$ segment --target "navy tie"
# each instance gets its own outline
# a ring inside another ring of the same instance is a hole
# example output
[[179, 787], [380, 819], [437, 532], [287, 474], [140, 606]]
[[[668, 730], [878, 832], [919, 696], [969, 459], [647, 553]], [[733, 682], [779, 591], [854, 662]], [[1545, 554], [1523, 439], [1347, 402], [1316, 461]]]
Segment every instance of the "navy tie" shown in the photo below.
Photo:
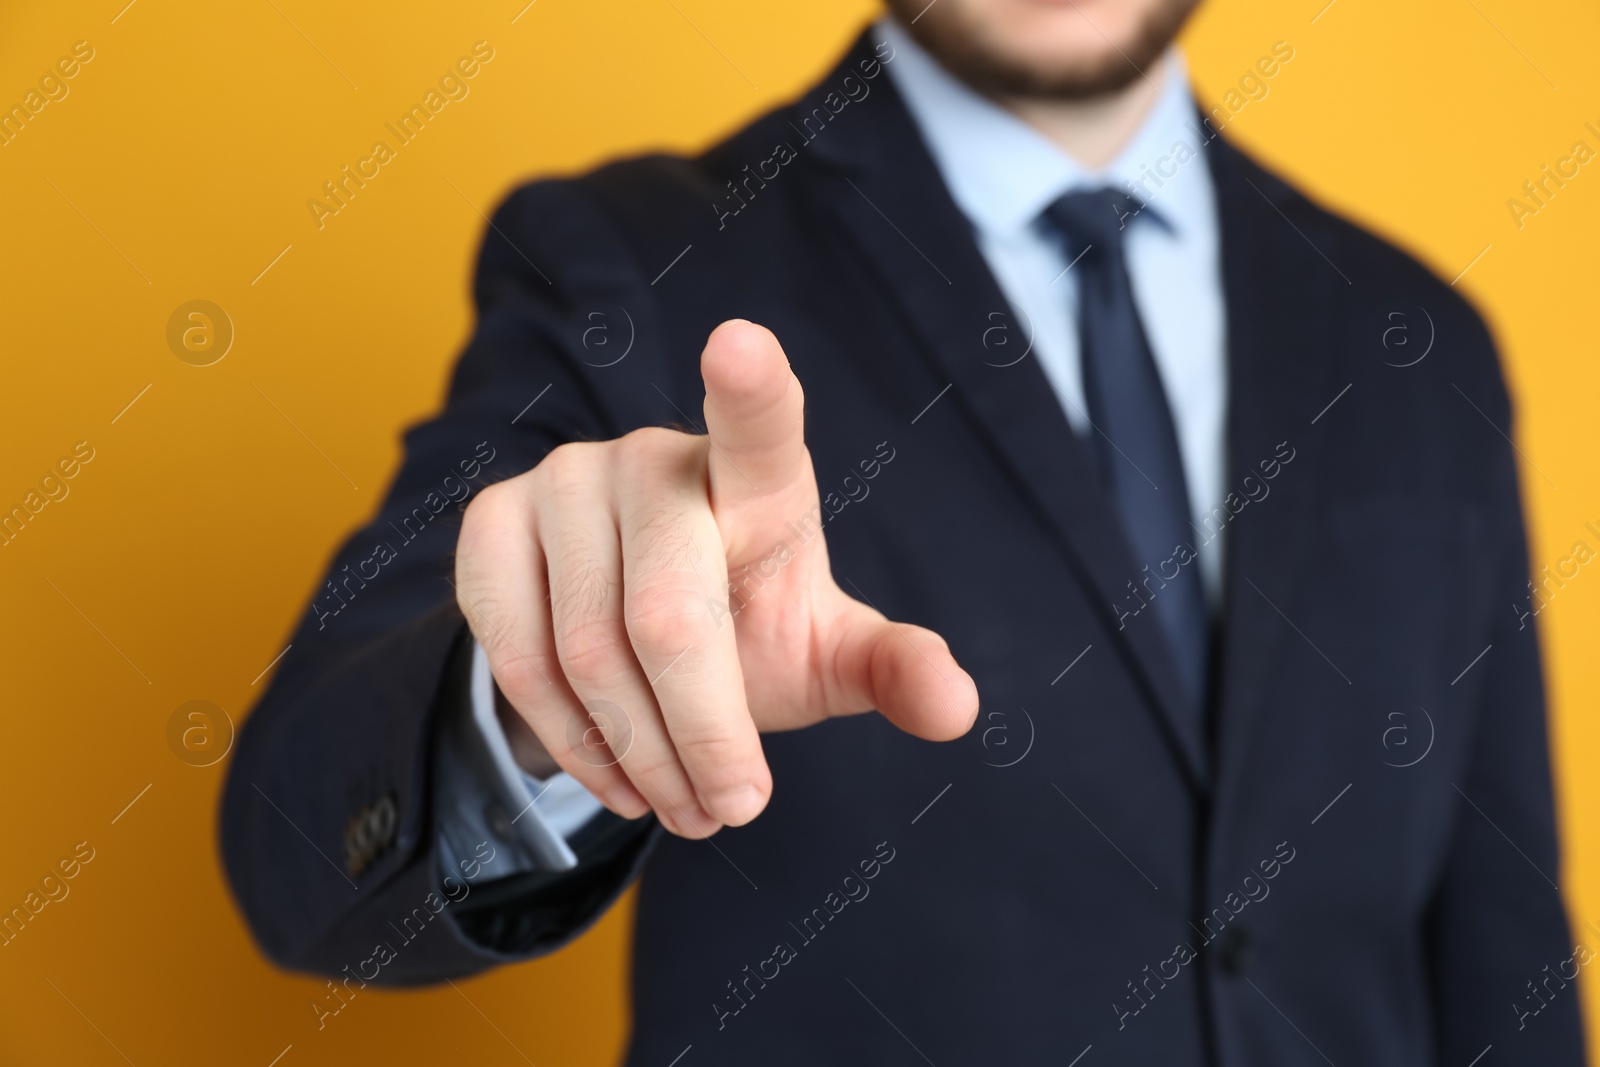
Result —
[[1210, 619], [1190, 533], [1190, 511], [1180, 449], [1166, 394], [1135, 305], [1125, 255], [1124, 238], [1127, 227], [1144, 207], [1137, 198], [1113, 188], [1066, 193], [1047, 208], [1044, 216], [1063, 234], [1078, 283], [1078, 320], [1083, 384], [1092, 428], [1087, 435], [1099, 477], [1119, 517], [1137, 571], [1128, 576], [1136, 588], [1123, 608], [1149, 602], [1138, 614], [1154, 611], [1161, 623], [1196, 717], [1203, 712], [1209, 654]]

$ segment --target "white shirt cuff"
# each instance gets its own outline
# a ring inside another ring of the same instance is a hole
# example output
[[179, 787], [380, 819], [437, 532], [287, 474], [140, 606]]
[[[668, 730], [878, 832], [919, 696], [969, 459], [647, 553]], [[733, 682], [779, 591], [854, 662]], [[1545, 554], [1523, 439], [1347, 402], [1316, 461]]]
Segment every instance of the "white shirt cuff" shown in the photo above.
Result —
[[[548, 779], [542, 780], [524, 772], [516, 765], [495, 708], [493, 677], [485, 650], [475, 642], [471, 677], [473, 720], [486, 742], [497, 773], [504, 779], [517, 781], [533, 809], [518, 808], [536, 821], [540, 829], [554, 835], [564, 858], [572, 855], [564, 840], [572, 835], [601, 810], [602, 805], [580, 782], [560, 770]], [[577, 864], [574, 856], [561, 870]]]
[[[603, 805], [575, 779], [561, 771], [542, 781], [518, 768], [495, 709], [493, 680], [485, 651], [474, 643], [470, 680], [471, 715], [458, 715], [441, 727], [437, 763], [436, 811], [444, 869], [452, 871], [471, 856], [480, 860], [473, 882], [489, 881], [532, 870], [573, 870], [579, 863], [567, 840], [599, 813]], [[474, 844], [486, 841], [494, 843], [493, 859], [482, 863], [483, 850]]]

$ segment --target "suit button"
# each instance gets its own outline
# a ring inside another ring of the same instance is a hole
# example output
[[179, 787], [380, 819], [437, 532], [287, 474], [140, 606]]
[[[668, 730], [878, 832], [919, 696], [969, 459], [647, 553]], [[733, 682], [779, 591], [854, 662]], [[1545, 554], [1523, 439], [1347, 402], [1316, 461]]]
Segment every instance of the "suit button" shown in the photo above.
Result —
[[1218, 965], [1222, 973], [1230, 977], [1241, 977], [1250, 970], [1254, 960], [1255, 950], [1247, 933], [1243, 928], [1233, 927], [1226, 931], [1217, 946], [1218, 958]]
[[397, 806], [393, 794], [384, 794], [374, 806], [371, 815], [372, 828], [371, 832], [377, 851], [381, 852], [394, 843], [398, 820]]

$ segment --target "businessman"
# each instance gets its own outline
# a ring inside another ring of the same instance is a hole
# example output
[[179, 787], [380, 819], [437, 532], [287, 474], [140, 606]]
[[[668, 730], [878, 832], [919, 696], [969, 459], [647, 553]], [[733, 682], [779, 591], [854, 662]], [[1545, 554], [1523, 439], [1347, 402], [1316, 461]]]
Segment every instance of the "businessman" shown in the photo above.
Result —
[[1461, 297], [1400, 251], [1319, 207], [1229, 144], [1230, 115], [1296, 69], [1293, 42], [1264, 40], [1238, 91], [1202, 112], [1172, 42], [1193, 0], [894, 0], [816, 87], [694, 160], [655, 155], [520, 188], [497, 210], [474, 281], [478, 321], [441, 415], [407, 434], [405, 461], [378, 516], [340, 551], [239, 744], [223, 805], [222, 849], [238, 901], [265, 953], [284, 966], [332, 977], [306, 1024], [322, 1028], [359, 988], [441, 981], [559, 949], [638, 882], [629, 1065], [780, 1064], [1580, 1065], [1577, 975], [1594, 953], [1569, 931], [1561, 897], [1539, 661], [1505, 387], [1486, 328]]

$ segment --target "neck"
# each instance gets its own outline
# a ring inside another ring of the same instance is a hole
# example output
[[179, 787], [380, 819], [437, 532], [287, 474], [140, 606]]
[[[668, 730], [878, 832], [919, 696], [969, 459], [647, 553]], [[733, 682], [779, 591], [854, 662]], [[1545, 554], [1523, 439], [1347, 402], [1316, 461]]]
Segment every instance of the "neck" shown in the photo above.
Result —
[[1045, 136], [1088, 169], [1099, 170], [1111, 162], [1131, 141], [1154, 106], [1169, 76], [1167, 62], [1161, 61], [1148, 73], [1116, 92], [1083, 100], [1060, 100], [1014, 97], [997, 99], [997, 103]]

